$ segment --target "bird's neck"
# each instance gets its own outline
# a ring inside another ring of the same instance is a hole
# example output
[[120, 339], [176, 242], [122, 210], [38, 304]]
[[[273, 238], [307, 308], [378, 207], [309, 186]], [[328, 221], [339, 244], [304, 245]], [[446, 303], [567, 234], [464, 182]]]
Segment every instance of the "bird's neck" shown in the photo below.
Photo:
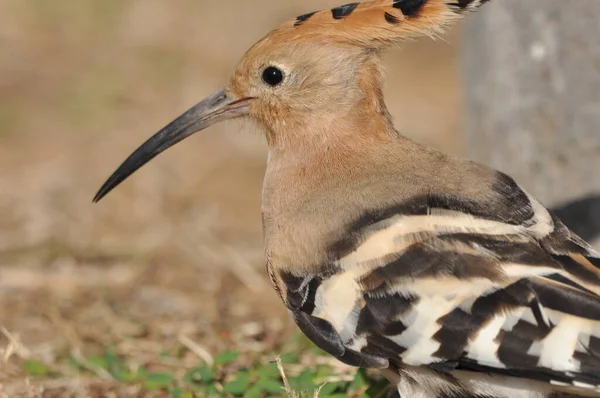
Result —
[[300, 156], [317, 155], [334, 151], [343, 152], [350, 150], [363, 148], [367, 146], [395, 139], [398, 135], [388, 117], [374, 112], [368, 112], [360, 106], [349, 109], [345, 112], [337, 112], [333, 115], [325, 117], [314, 116], [301, 121], [295, 128], [291, 128], [284, 133], [278, 135], [276, 139], [269, 142], [272, 151], [282, 154], [293, 152]]

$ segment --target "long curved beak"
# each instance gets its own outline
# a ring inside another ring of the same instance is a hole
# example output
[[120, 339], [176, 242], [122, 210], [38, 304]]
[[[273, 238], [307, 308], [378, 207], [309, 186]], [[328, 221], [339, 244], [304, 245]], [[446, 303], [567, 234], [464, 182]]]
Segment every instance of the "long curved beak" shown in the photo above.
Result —
[[228, 98], [224, 90], [220, 90], [197, 104], [181, 115], [150, 138], [131, 154], [105, 182], [92, 200], [97, 202], [137, 170], [160, 153], [179, 142], [195, 133], [221, 121], [247, 115], [249, 103], [252, 97], [235, 100]]

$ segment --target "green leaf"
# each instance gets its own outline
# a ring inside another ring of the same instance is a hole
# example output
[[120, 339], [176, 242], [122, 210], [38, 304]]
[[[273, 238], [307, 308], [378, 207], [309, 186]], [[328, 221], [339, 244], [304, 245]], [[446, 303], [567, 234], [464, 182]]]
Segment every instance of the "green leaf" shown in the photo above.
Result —
[[353, 391], [363, 387], [368, 386], [368, 378], [365, 370], [363, 369], [359, 369], [356, 373], [354, 378], [349, 388]]
[[206, 392], [207, 396], [213, 397], [221, 395], [217, 388], [213, 385], [209, 385], [208, 387], [207, 385]]
[[111, 368], [120, 366], [121, 364], [120, 358], [113, 352], [109, 351], [108, 351], [102, 357], [107, 368]]
[[140, 377], [139, 373], [135, 373], [133, 372], [129, 369], [120, 369], [122, 370], [114, 371], [113, 376], [119, 381], [125, 383], [132, 383], [138, 380]]
[[280, 378], [280, 374], [278, 369], [277, 368], [276, 364], [272, 363], [270, 363], [265, 366], [260, 368], [257, 372], [259, 379], [264, 380], [279, 380]]
[[206, 365], [202, 365], [202, 366], [194, 368], [190, 370], [185, 374], [184, 379], [187, 383], [194, 384], [207, 384], [211, 382], [214, 378], [214, 371]]
[[256, 384], [256, 386], [260, 388], [262, 391], [272, 393], [283, 393], [284, 389], [283, 390], [283, 385], [279, 381], [266, 379], [260, 379]]
[[251, 387], [243, 394], [244, 398], [262, 398], [263, 396], [263, 392], [259, 386], [256, 385]]
[[291, 352], [289, 353], [287, 353], [280, 355], [280, 358], [283, 363], [296, 363], [299, 361], [299, 357], [297, 353]]
[[40, 377], [46, 376], [50, 371], [48, 366], [44, 363], [40, 361], [32, 360], [27, 360], [24, 364], [24, 370], [29, 374], [33, 376]]
[[150, 372], [146, 368], [142, 367], [137, 369], [137, 376], [145, 379]]
[[172, 398], [181, 398], [182, 396], [182, 390], [180, 387], [176, 387], [169, 390], [169, 396]]
[[325, 366], [319, 366], [317, 367], [315, 377], [317, 378], [324, 379], [330, 377], [332, 374], [332, 370], [331, 366], [323, 365]]
[[108, 369], [108, 364], [104, 356], [102, 357], [98, 357], [93, 356], [91, 357], [86, 358], [87, 362], [92, 365], [103, 369]]
[[234, 380], [231, 381], [224, 385], [223, 391], [235, 395], [242, 395], [249, 386], [250, 382], [250, 376], [248, 372], [244, 371], [238, 371]]
[[235, 351], [226, 351], [214, 357], [214, 365], [216, 366], [229, 364], [234, 361], [239, 357], [239, 352]]
[[303, 391], [304, 390], [314, 390], [314, 374], [309, 370], [305, 369], [298, 375], [294, 377], [289, 377], [289, 381], [292, 388], [295, 390]]
[[341, 382], [328, 382], [324, 384], [320, 391], [322, 397], [330, 395], [337, 392], [343, 392], [347, 390], [347, 382], [339, 381]]
[[144, 382], [144, 387], [150, 389], [160, 389], [168, 387], [174, 380], [172, 374], [157, 372], [152, 373], [148, 373]]

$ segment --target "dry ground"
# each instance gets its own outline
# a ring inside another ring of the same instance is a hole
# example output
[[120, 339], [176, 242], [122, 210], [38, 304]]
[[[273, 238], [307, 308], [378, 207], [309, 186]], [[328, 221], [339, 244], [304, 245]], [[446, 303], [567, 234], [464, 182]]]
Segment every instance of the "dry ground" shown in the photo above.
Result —
[[[234, 349], [251, 358], [263, 356], [295, 330], [263, 273], [260, 216], [260, 190], [265, 161], [264, 141], [252, 126], [233, 123], [217, 126], [160, 156], [100, 203], [92, 206], [91, 198], [104, 179], [145, 138], [200, 99], [219, 88], [245, 49], [279, 22], [305, 12], [337, 5], [337, 0], [278, 1], [274, 0], [0, 0], [0, 360], [0, 385], [7, 396], [144, 396], [144, 388], [119, 384], [87, 359], [109, 349], [135, 363], [171, 369], [177, 373], [226, 349]], [[461, 101], [456, 72], [456, 30], [443, 41], [418, 40], [391, 52], [386, 61], [388, 72], [387, 99], [398, 128], [408, 135], [454, 153], [462, 153]], [[49, 366], [40, 377], [33, 377], [40, 362]], [[163, 353], [178, 353], [175, 361]]]

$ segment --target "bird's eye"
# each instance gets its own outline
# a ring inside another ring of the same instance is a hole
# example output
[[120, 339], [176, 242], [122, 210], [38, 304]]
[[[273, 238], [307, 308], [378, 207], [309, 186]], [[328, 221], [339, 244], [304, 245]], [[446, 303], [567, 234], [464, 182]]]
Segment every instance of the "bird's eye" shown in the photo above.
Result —
[[280, 84], [283, 80], [284, 76], [283, 77], [283, 72], [279, 69], [275, 67], [271, 66], [269, 66], [264, 70], [262, 74], [262, 78], [264, 82], [271, 86], [276, 86]]

